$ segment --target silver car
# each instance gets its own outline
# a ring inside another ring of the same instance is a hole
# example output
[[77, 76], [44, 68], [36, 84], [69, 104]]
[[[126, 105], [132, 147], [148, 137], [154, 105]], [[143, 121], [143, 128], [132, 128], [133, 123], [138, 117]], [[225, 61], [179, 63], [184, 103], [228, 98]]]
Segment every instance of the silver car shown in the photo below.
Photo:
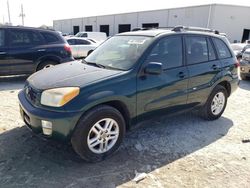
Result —
[[90, 53], [98, 46], [99, 46], [99, 43], [94, 41], [95, 40], [81, 38], [77, 37], [70, 37], [72, 38], [68, 38], [67, 41], [69, 44], [72, 50], [72, 54], [74, 58], [83, 58], [87, 56]]

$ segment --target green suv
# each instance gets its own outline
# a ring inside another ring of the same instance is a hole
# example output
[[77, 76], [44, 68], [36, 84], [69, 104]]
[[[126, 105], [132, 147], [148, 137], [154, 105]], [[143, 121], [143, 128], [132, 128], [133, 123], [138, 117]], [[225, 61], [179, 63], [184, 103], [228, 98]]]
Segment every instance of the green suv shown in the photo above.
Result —
[[122, 141], [126, 131], [138, 122], [155, 115], [174, 113], [181, 110], [199, 108], [202, 116], [208, 120], [215, 120], [221, 116], [226, 106], [228, 97], [238, 86], [238, 77], [237, 72], [238, 64], [226, 38], [216, 31], [194, 28], [176, 27], [171, 30], [155, 29], [123, 33], [110, 38], [102, 44], [84, 60], [62, 64], [37, 72], [28, 78], [24, 88], [19, 94], [20, 107], [21, 115], [24, 121], [31, 130], [46, 137], [70, 140], [75, 151], [84, 159], [88, 161], [101, 161], [117, 150]]

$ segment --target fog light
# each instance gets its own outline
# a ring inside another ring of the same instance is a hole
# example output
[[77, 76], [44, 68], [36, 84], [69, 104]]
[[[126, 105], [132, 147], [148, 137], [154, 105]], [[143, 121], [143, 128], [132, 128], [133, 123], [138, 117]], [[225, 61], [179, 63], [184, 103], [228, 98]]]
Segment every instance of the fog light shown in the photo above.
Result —
[[52, 122], [43, 120], [41, 120], [43, 132], [44, 135], [48, 135], [48, 136], [52, 135]]
[[243, 67], [241, 67], [241, 71], [244, 71], [246, 69]]

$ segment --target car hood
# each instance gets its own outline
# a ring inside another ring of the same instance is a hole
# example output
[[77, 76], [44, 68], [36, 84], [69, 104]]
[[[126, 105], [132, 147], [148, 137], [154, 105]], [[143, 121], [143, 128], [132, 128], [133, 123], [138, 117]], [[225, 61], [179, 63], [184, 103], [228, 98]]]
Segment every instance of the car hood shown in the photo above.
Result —
[[37, 89], [42, 90], [53, 88], [73, 86], [80, 87], [96, 81], [105, 79], [121, 73], [124, 71], [115, 70], [111, 70], [97, 67], [85, 64], [79, 61], [72, 61], [74, 62], [65, 63], [49, 68], [39, 71], [32, 75], [27, 79], [28, 83]]

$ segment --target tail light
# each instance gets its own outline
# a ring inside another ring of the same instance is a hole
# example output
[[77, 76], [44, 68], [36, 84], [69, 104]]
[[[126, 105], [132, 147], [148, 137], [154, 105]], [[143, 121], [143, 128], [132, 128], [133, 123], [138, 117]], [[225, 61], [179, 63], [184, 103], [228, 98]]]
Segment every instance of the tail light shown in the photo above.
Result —
[[65, 51], [66, 51], [71, 54], [72, 50], [71, 52], [71, 46], [70, 48], [69, 44], [65, 44], [64, 47]]
[[236, 61], [234, 65], [235, 65], [235, 69], [236, 68], [240, 67], [240, 65], [239, 61]]

